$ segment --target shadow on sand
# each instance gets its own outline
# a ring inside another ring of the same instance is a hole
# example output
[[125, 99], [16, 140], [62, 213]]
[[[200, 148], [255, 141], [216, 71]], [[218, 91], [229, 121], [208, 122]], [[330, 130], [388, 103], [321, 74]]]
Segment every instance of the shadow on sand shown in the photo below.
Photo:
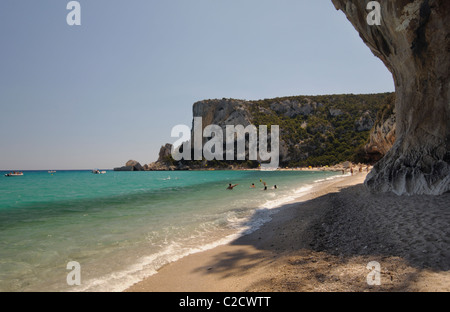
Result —
[[[450, 270], [450, 193], [439, 196], [398, 196], [394, 194], [372, 194], [362, 185], [356, 185], [301, 203], [287, 205], [278, 209], [281, 213], [274, 214], [272, 221], [265, 224], [255, 232], [235, 240], [232, 244], [236, 249], [216, 255], [209, 265], [208, 271], [215, 272], [223, 278], [251, 275], [258, 275], [257, 281], [247, 290], [256, 291], [318, 291], [413, 290], [412, 286], [423, 272], [440, 272]], [[381, 286], [377, 288], [367, 285], [367, 276], [370, 271], [366, 266], [371, 261], [378, 261], [381, 266]]]

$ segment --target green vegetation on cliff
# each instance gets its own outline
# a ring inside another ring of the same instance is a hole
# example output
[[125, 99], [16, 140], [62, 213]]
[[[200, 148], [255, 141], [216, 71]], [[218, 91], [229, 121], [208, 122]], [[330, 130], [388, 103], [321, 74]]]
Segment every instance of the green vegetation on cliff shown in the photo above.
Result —
[[361, 153], [362, 147], [367, 143], [370, 131], [378, 118], [382, 117], [386, 109], [386, 103], [390, 102], [393, 96], [391, 92], [380, 94], [366, 94], [356, 95], [352, 94], [338, 95], [304, 96], [298, 96], [269, 99], [251, 102], [250, 108], [254, 125], [280, 125], [280, 139], [286, 143], [287, 153], [283, 160], [282, 166], [316, 166], [333, 165], [348, 160], [356, 162], [362, 162], [366, 159]]
[[[279, 125], [280, 133], [280, 167], [331, 166], [346, 161], [366, 163], [371, 162], [371, 158], [366, 154], [364, 146], [369, 142], [370, 133], [374, 125], [386, 116], [392, 113], [394, 93], [381, 93], [380, 94], [299, 96], [295, 96], [251, 101], [230, 99], [212, 100], [206, 100], [194, 104], [194, 116], [202, 116], [204, 125], [212, 123], [222, 127], [227, 124], [240, 124], [245, 123], [257, 126], [262, 125]], [[179, 169], [220, 168], [258, 168], [258, 161], [222, 161], [216, 160], [174, 161], [169, 154], [164, 159], [160, 159], [160, 163]]]

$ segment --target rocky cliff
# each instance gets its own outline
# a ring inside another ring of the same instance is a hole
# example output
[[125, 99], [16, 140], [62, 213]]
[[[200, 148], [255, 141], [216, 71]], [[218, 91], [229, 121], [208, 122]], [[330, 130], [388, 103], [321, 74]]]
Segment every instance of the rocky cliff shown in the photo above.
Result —
[[[231, 99], [223, 99], [205, 100], [194, 103], [193, 108], [193, 117], [200, 117], [202, 121], [202, 130], [208, 125], [214, 124], [222, 127], [224, 134], [226, 125], [239, 125], [246, 126], [251, 124], [256, 126], [263, 125], [280, 125], [280, 165], [293, 167], [300, 166], [319, 166], [332, 165], [348, 160], [359, 162], [361, 160], [355, 159], [355, 150], [364, 147], [369, 137], [369, 133], [375, 122], [379, 110], [383, 108], [392, 94], [388, 93], [368, 94], [356, 95], [352, 94], [313, 96], [297, 96], [251, 101]], [[245, 163], [216, 162], [208, 164], [223, 167], [242, 164], [246, 167], [255, 163]], [[191, 162], [183, 164], [191, 166], [195, 162]], [[210, 138], [204, 138], [204, 143]]]
[[[279, 154], [281, 166], [304, 166], [311, 165], [315, 166], [332, 164], [347, 160], [346, 156], [341, 158], [323, 157], [327, 153], [331, 154], [335, 153], [334, 148], [326, 143], [327, 139], [332, 137], [342, 121], [346, 122], [344, 131], [350, 130], [356, 133], [370, 130], [373, 125], [373, 120], [376, 114], [376, 108], [374, 107], [364, 109], [363, 98], [346, 99], [347, 95], [337, 95], [333, 96], [313, 97], [301, 96], [271, 99], [256, 101], [249, 101], [230, 99], [200, 101], [193, 105], [193, 117], [202, 117], [203, 127], [210, 124], [216, 124], [222, 127], [225, 134], [225, 125], [241, 125], [245, 126], [252, 124], [257, 126], [274, 124], [280, 126], [280, 145]], [[355, 119], [352, 116], [352, 108], [349, 102], [363, 106], [358, 108]], [[346, 152], [355, 147], [345, 147]], [[322, 157], [321, 161], [313, 157]]]
[[[395, 136], [388, 121], [384, 119], [392, 114], [393, 94], [389, 93], [356, 95], [352, 94], [312, 96], [297, 96], [251, 101], [231, 99], [223, 99], [205, 100], [194, 103], [192, 110], [193, 118], [200, 117], [202, 122], [202, 132], [207, 125], [219, 125], [226, 134], [226, 125], [242, 126], [253, 125], [280, 125], [280, 141], [279, 158], [281, 167], [314, 166], [331, 166], [349, 160], [353, 162], [369, 162], [374, 159], [380, 159], [391, 146], [390, 142]], [[261, 161], [248, 161], [248, 140], [247, 142], [246, 161], [184, 161], [175, 161], [171, 156], [172, 144], [167, 144], [161, 147], [157, 161], [148, 165], [144, 165], [144, 170], [175, 170], [221, 168], [256, 168]], [[207, 142], [210, 138], [203, 138], [203, 143]]]
[[450, 51], [450, 0], [394, 0], [381, 2], [381, 25], [369, 26], [367, 22], [367, 2], [358, 0], [331, 0], [337, 9], [343, 11], [374, 55], [380, 58], [393, 75], [396, 91], [396, 139], [394, 145], [377, 164], [367, 178], [365, 184], [373, 191], [391, 191], [397, 194], [441, 194], [450, 190], [450, 126], [450, 83], [449, 79]]
[[171, 154], [172, 144], [166, 144], [162, 146], [161, 146], [158, 157], [157, 161], [148, 165], [147, 166], [147, 170], [153, 171], [170, 170], [175, 170], [176, 168], [173, 164], [172, 157], [171, 159]]
[[193, 117], [202, 117], [202, 132], [206, 126], [213, 124], [221, 126], [225, 130], [225, 125], [243, 125], [244, 127], [252, 123], [253, 119], [251, 112], [249, 110], [248, 102], [243, 100], [227, 99], [223, 99], [217, 100], [205, 100], [194, 103], [193, 108]]

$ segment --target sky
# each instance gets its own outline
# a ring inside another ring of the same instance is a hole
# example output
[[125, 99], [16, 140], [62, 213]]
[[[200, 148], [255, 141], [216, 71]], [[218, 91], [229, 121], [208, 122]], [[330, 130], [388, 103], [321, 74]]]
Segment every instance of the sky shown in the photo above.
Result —
[[393, 92], [394, 88], [393, 77], [380, 60], [374, 56], [342, 13], [336, 10], [330, 0], [117, 0], [80, 0], [81, 25], [69, 26], [65, 18], [72, 11], [65, 9], [70, 0], [1, 0], [0, 9], [0, 170], [14, 170], [111, 169], [133, 159], [143, 164], [156, 161], [161, 145], [175, 142], [178, 138], [171, 138], [171, 130], [175, 125], [192, 125], [192, 104], [203, 99], [230, 98], [253, 100], [298, 95]]

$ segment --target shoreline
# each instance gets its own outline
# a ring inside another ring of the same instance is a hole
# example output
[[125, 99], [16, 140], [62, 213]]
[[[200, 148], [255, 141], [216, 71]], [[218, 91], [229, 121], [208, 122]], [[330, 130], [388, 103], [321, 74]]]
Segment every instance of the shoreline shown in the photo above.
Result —
[[[157, 273], [127, 288], [124, 292], [176, 292], [313, 291], [450, 291], [450, 266], [448, 230], [450, 214], [446, 208], [450, 194], [439, 197], [426, 196], [418, 197], [401, 197], [391, 194], [371, 194], [362, 186], [366, 173], [357, 173], [352, 176], [344, 176], [340, 179], [321, 182], [308, 193], [277, 209], [271, 220], [252, 233], [244, 235], [229, 243], [186, 256], [159, 269]], [[367, 284], [367, 276], [370, 272], [366, 267], [372, 260], [381, 264], [381, 286], [371, 286]], [[369, 211], [373, 219], [365, 220]], [[396, 209], [388, 208], [391, 203]], [[414, 230], [420, 234], [414, 235]]]
[[[315, 198], [326, 194], [343, 185], [354, 185], [356, 177], [358, 183], [364, 181], [366, 174], [361, 174], [337, 176], [335, 179], [321, 181], [314, 184], [312, 189], [306, 194], [301, 195], [290, 202], [276, 208], [271, 220], [265, 223], [258, 229], [248, 234], [243, 234], [236, 239], [228, 243], [216, 246], [210, 249], [187, 255], [173, 262], [166, 264], [157, 270], [156, 274], [147, 277], [124, 290], [126, 292], [183, 292], [236, 291], [240, 292], [250, 290], [246, 289], [237, 288], [226, 283], [222, 287], [222, 281], [217, 280], [213, 268], [216, 266], [208, 264], [224, 255], [225, 260], [232, 255], [233, 261], [241, 262], [239, 258], [241, 254], [243, 257], [242, 262], [247, 262], [247, 257], [270, 258], [268, 259], [277, 258], [276, 255], [269, 254], [263, 255], [258, 252], [261, 244], [265, 246], [261, 249], [268, 249], [265, 242], [274, 239], [271, 235], [267, 236], [267, 233], [274, 232], [280, 228], [275, 229], [274, 225], [281, 221], [285, 221], [292, 217], [292, 211], [286, 211]], [[305, 222], [310, 221], [306, 219], [314, 219], [318, 216], [308, 209], [308, 211], [304, 211]], [[196, 273], [206, 270], [210, 278]], [[229, 274], [231, 275], [226, 274], [230, 281], [234, 280], [233, 273]], [[192, 280], [199, 280], [199, 285], [195, 286], [192, 284]], [[179, 284], [181, 275], [186, 284]], [[277, 249], [273, 243], [268, 246]], [[265, 230], [270, 227], [270, 231]], [[249, 264], [244, 264], [245, 268]], [[208, 258], [209, 262], [204, 261]]]

